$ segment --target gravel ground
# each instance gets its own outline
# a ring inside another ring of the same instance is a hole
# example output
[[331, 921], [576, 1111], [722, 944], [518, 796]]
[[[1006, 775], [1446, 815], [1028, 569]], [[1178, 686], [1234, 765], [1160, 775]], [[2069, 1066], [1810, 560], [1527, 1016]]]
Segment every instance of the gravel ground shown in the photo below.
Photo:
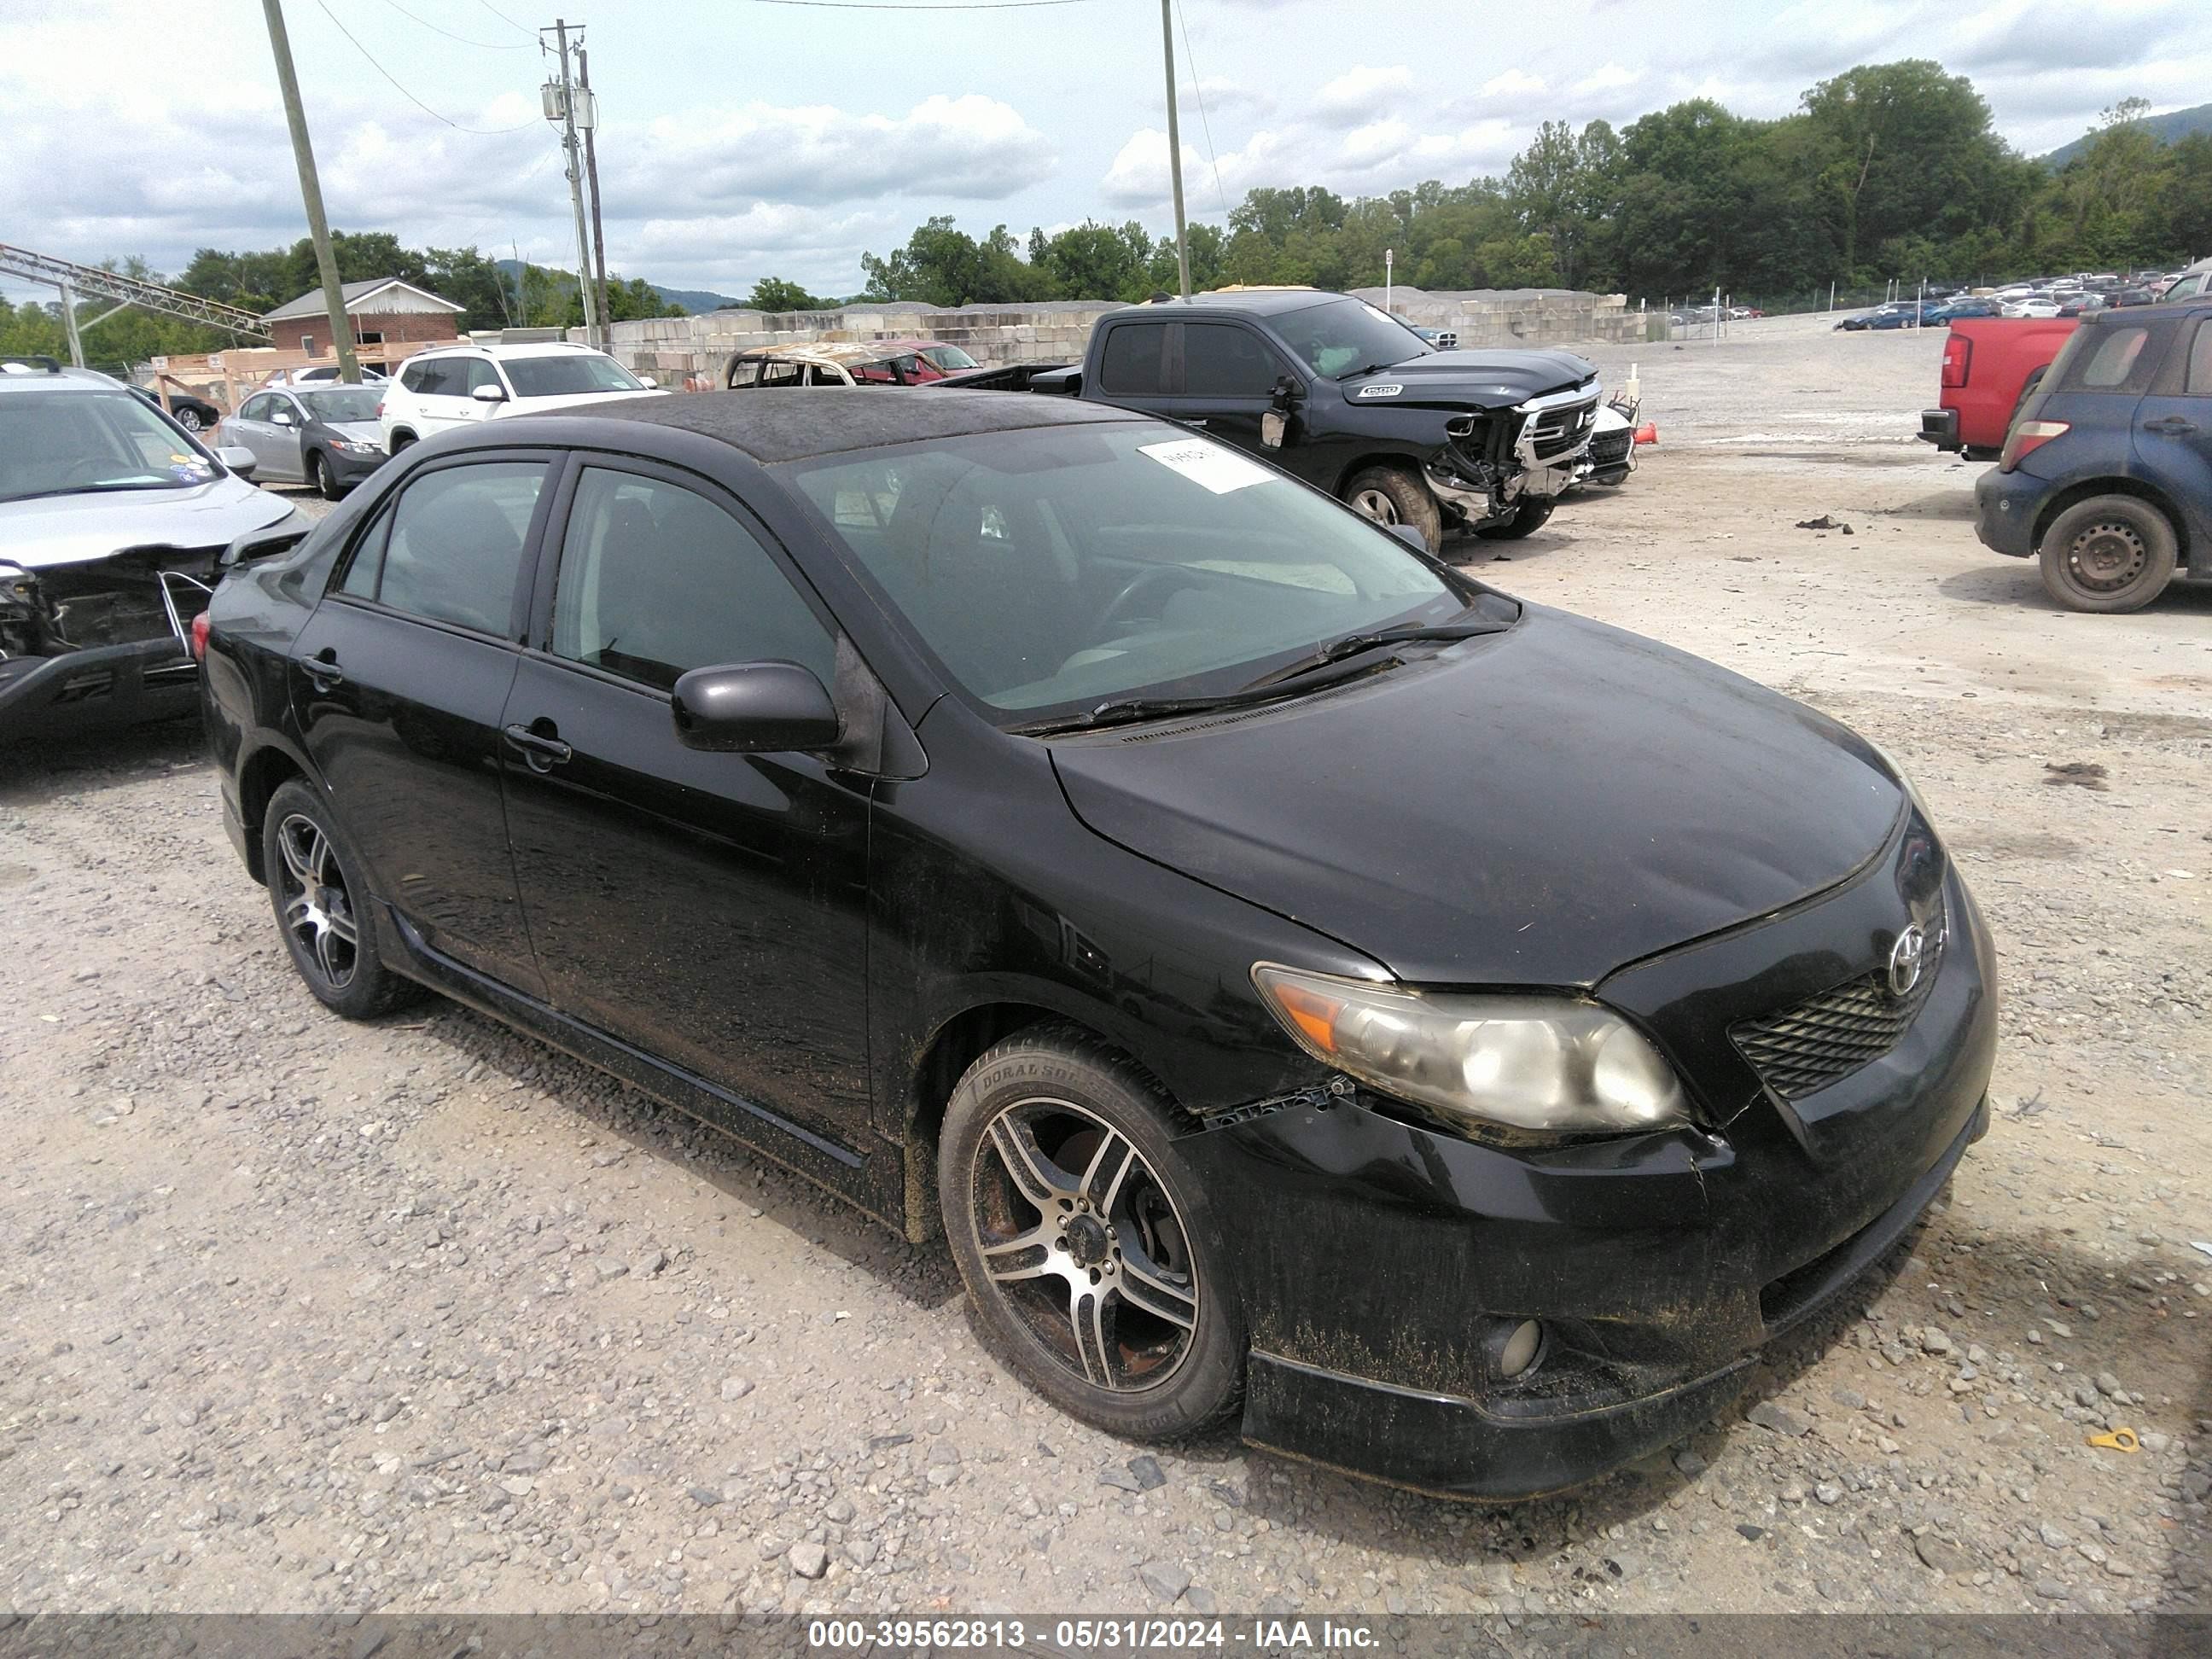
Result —
[[[953, 1271], [606, 1079], [447, 1004], [367, 1027], [326, 1017], [292, 977], [265, 907], [230, 853], [195, 732], [169, 728], [0, 760], [0, 1610], [729, 1611], [807, 1608], [1054, 1612], [2078, 1611], [2206, 1605], [2211, 1444], [2212, 1202], [2205, 895], [2212, 887], [2212, 593], [2175, 594], [2133, 618], [2075, 617], [2049, 605], [2031, 568], [1983, 552], [1965, 515], [1972, 473], [1905, 441], [1935, 382], [1936, 337], [1836, 335], [1803, 322], [1749, 326], [1724, 345], [1604, 350], [1609, 375], [1636, 358], [1663, 442], [1626, 488], [1577, 501], [1527, 543], [1461, 548], [1497, 583], [1694, 648], [1852, 721], [1912, 770], [1996, 931], [2006, 989], [1995, 1125], [1911, 1247], [1821, 1327], [1773, 1353], [1743, 1404], [1672, 1452], [1576, 1495], [1504, 1510], [1457, 1506], [1350, 1481], [1218, 1443], [1148, 1455], [1061, 1419], [998, 1370], [969, 1334]], [[2087, 1443], [2117, 1425], [2142, 1437], [2133, 1454]]]

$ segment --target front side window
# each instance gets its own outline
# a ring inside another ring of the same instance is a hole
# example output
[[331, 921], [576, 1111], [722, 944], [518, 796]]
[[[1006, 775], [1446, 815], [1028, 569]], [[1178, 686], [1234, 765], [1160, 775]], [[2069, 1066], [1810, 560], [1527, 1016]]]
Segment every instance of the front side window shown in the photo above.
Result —
[[239, 418], [245, 421], [258, 422], [266, 422], [271, 414], [275, 400], [271, 395], [264, 393], [249, 399], [240, 410]]
[[918, 355], [939, 370], [949, 374], [971, 370], [980, 367], [975, 359], [960, 348], [948, 345], [938, 345], [922, 349]]
[[547, 471], [538, 462], [488, 462], [444, 468], [422, 475], [409, 484], [360, 544], [340, 591], [411, 615], [501, 635], [507, 635], [527, 532]]
[[611, 358], [598, 353], [577, 352], [507, 359], [504, 368], [518, 398], [603, 392], [623, 393], [646, 391], [641, 382]]
[[505, 388], [500, 379], [499, 373], [493, 362], [486, 359], [471, 359], [467, 361], [466, 376], [462, 389], [464, 395], [472, 395], [478, 388], [488, 386], [504, 392]]
[[1234, 324], [1192, 322], [1184, 325], [1185, 392], [1193, 396], [1251, 398], [1269, 396], [1282, 373], [1273, 354], [1257, 335]]
[[659, 479], [600, 468], [586, 468], [580, 477], [563, 541], [556, 585], [552, 649], [556, 655], [666, 690], [691, 669], [763, 660], [799, 662], [828, 685], [834, 678], [836, 641], [757, 538], [731, 514], [690, 489]]
[[1431, 352], [1431, 349], [1405, 325], [1367, 302], [1342, 296], [1275, 318], [1273, 326], [1286, 343], [1316, 374], [1330, 379], [1345, 379], [1369, 369], [1389, 367]]
[[1015, 723], [1087, 711], [1103, 702], [1133, 696], [1204, 696], [1237, 690], [1332, 639], [1394, 623], [1448, 621], [1468, 608], [1469, 597], [1383, 531], [1236, 450], [1157, 422], [1132, 422], [1045, 427], [788, 464], [798, 489], [952, 677], [979, 704]]
[[314, 417], [329, 423], [364, 422], [376, 420], [379, 393], [367, 387], [345, 386], [302, 392], [297, 400]]

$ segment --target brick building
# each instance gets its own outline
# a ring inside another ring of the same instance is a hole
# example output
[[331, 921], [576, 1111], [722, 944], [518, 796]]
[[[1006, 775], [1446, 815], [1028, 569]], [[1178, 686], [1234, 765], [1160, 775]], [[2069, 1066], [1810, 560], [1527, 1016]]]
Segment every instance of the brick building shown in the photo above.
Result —
[[[380, 345], [452, 341], [458, 337], [458, 318], [465, 307], [398, 278], [384, 278], [343, 283], [340, 293], [358, 352], [375, 361]], [[285, 350], [305, 350], [319, 358], [335, 354], [323, 289], [316, 288], [264, 315], [271, 330], [274, 346]]]

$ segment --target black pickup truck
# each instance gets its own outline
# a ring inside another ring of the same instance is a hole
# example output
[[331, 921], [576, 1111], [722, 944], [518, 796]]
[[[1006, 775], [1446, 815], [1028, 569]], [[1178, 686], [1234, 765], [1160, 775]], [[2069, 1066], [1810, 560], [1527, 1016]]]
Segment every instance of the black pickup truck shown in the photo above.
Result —
[[1435, 349], [1404, 324], [1357, 298], [1312, 289], [1243, 289], [1152, 301], [1109, 313], [1097, 324], [1081, 367], [977, 371], [933, 384], [1076, 395], [1177, 421], [1264, 458], [1383, 523], [1415, 526], [1433, 551], [1449, 530], [1500, 539], [1525, 536], [1547, 521], [1559, 496], [1589, 470], [1587, 452], [1602, 392], [1593, 364], [1567, 351], [1540, 349]]

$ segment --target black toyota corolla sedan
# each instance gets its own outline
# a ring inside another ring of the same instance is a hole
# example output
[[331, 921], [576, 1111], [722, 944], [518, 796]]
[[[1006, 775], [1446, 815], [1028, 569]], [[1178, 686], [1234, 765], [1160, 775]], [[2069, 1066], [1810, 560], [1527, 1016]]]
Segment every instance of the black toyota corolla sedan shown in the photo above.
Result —
[[1502, 1498], [1573, 1485], [1692, 1430], [1733, 1397], [1761, 1346], [1846, 1285], [1912, 1224], [1984, 1126], [1996, 1020], [1989, 936], [1911, 788], [1874, 748], [1834, 722], [1696, 658], [1486, 587], [1287, 476], [1186, 429], [1067, 399], [826, 391], [789, 404], [713, 393], [509, 420], [410, 449], [289, 550], [242, 544], [203, 623], [204, 705], [230, 831], [311, 991], [343, 1016], [373, 1017], [424, 986], [526, 1030], [707, 1121], [921, 1241], [943, 1233], [994, 1352], [1071, 1415], [1136, 1439], [1183, 1436], [1233, 1420], [1254, 1443], [1435, 1492]]

